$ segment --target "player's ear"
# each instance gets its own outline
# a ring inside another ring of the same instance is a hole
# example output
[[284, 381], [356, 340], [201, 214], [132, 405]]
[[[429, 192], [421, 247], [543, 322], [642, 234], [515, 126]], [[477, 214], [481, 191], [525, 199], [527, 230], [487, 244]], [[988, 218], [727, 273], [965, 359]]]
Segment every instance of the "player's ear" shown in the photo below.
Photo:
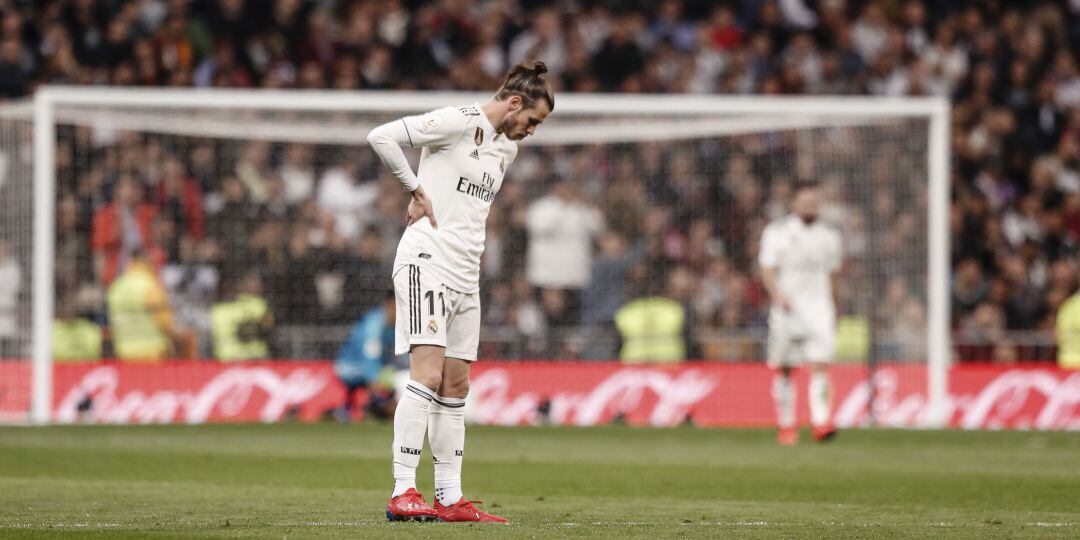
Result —
[[508, 101], [508, 109], [512, 112], [517, 111], [522, 108], [523, 101], [521, 96], [517, 95], [512, 95]]

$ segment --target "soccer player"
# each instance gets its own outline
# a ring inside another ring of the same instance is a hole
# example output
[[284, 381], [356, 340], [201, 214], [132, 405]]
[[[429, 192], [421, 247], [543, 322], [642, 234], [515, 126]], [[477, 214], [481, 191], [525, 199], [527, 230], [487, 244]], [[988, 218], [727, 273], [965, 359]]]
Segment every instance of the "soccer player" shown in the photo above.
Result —
[[[507, 170], [517, 156], [516, 142], [532, 134], [554, 108], [554, 95], [543, 75], [548, 69], [539, 61], [533, 67], [517, 66], [510, 70], [494, 97], [484, 104], [449, 107], [418, 116], [408, 116], [375, 128], [367, 138], [373, 149], [412, 196], [408, 206], [405, 231], [399, 243], [392, 275], [397, 296], [396, 353], [410, 353], [410, 379], [394, 416], [393, 462], [394, 488], [386, 511], [389, 520], [423, 520], [505, 522], [503, 518], [483, 512], [462, 496], [461, 471], [465, 433], [463, 408], [469, 387], [470, 364], [477, 359], [481, 315], [478, 291], [480, 258], [484, 248], [486, 216]], [[434, 508], [415, 490], [415, 474], [426, 432], [433, 456], [436, 494]], [[422, 148], [417, 174], [413, 173], [402, 150], [403, 145]]]
[[816, 185], [808, 183], [801, 183], [795, 187], [790, 214], [767, 225], [762, 234], [759, 259], [764, 284], [771, 299], [767, 353], [768, 365], [774, 370], [773, 393], [778, 413], [778, 442], [783, 445], [797, 444], [798, 434], [795, 425], [795, 392], [791, 377], [793, 369], [804, 362], [808, 363], [811, 371], [808, 395], [814, 439], [819, 442], [830, 440], [837, 434], [830, 421], [828, 366], [834, 355], [839, 272], [842, 260], [840, 234], [819, 221], [820, 198]]

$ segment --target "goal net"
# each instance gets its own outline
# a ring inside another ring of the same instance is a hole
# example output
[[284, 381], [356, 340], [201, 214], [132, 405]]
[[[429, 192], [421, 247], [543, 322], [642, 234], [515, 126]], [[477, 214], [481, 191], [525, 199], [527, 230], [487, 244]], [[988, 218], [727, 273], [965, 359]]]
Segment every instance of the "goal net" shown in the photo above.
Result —
[[[368, 130], [384, 121], [444, 106], [484, 102], [487, 95], [443, 93], [316, 93], [52, 88], [38, 94], [35, 103], [9, 107], [0, 118], [0, 359], [4, 364], [3, 413], [8, 419], [30, 412], [33, 394], [40, 399], [36, 419], [47, 420], [52, 366], [65, 362], [147, 356], [225, 361], [240, 358], [333, 359], [351, 326], [384, 296], [408, 198], [365, 143]], [[938, 411], [942, 410], [947, 357], [945, 103], [937, 100], [591, 96], [559, 95], [555, 113], [521, 148], [492, 207], [482, 268], [482, 359], [619, 360], [622, 341], [614, 320], [620, 308], [638, 298], [660, 296], [675, 300], [684, 308], [686, 358], [708, 362], [760, 362], [765, 358], [767, 299], [756, 263], [762, 228], [786, 213], [795, 181], [815, 181], [823, 197], [822, 220], [842, 232], [844, 259], [836, 360], [868, 366], [920, 366], [917, 383]], [[215, 307], [242, 295], [260, 299], [259, 322], [246, 343], [215, 337]], [[149, 322], [126, 316], [124, 305], [149, 293], [122, 277], [145, 266], [161, 285], [154, 325], [168, 319], [164, 345], [138, 332]]]

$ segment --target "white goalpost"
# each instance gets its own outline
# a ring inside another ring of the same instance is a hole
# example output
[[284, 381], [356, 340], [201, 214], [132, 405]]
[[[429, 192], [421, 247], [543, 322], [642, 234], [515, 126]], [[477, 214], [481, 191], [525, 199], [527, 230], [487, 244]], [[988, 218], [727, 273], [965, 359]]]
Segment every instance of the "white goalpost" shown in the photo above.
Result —
[[[559, 178], [578, 183], [585, 199], [607, 211], [611, 228], [629, 241], [655, 233], [663, 241], [651, 260], [667, 262], [646, 267], [644, 278], [669, 283], [671, 270], [684, 268], [698, 286], [692, 299], [701, 355], [710, 360], [759, 361], [764, 340], [760, 320], [761, 305], [753, 290], [753, 257], [761, 225], [775, 214], [788, 182], [813, 179], [827, 186], [829, 216], [846, 237], [844, 306], [840, 309], [865, 326], [869, 345], [851, 359], [862, 362], [924, 364], [926, 407], [921, 427], [945, 427], [949, 416], [948, 369], [951, 361], [949, 287], [949, 102], [943, 98], [798, 97], [559, 94], [550, 120], [522, 145], [519, 157], [507, 176], [509, 207], [492, 216], [498, 225], [514, 231], [515, 216]], [[365, 175], [373, 158], [364, 141], [369, 129], [388, 119], [444, 106], [486, 101], [487, 94], [443, 92], [334, 92], [45, 87], [36, 92], [31, 105], [14, 105], [0, 112], [0, 121], [32, 125], [33, 178], [8, 178], [0, 189], [32, 189], [32, 227], [0, 229], [0, 235], [26, 234], [33, 287], [23, 296], [33, 314], [26, 322], [31, 379], [28, 417], [33, 424], [51, 423], [53, 396], [52, 328], [58, 305], [76, 295], [66, 282], [58, 288], [58, 265], [69, 265], [59, 273], [79, 278], [78, 267], [101, 272], [109, 256], [94, 252], [92, 261], [76, 265], [57, 252], [59, 201], [76, 200], [85, 215], [109, 198], [106, 186], [154, 167], [153, 159], [187, 161], [200, 152], [212, 154], [219, 163], [201, 178], [207, 208], [206, 229], [236, 225], [212, 209], [228, 181], [249, 182], [235, 163], [283, 163], [293, 147], [308, 150], [307, 166], [317, 177], [350, 159], [362, 163], [355, 175]], [[558, 357], [566, 350], [587, 357], [590, 344], [601, 342], [602, 326], [547, 324], [542, 334], [524, 335], [519, 315], [532, 307], [509, 302], [506, 309], [519, 316], [484, 321], [490, 355]], [[482, 279], [491, 284], [492, 306], [498, 306], [503, 292], [514, 298], [526, 256], [513, 236], [492, 236]], [[296, 324], [279, 324], [279, 353], [289, 358], [323, 354], [307, 344], [303, 310]], [[313, 194], [264, 222], [253, 218], [249, 231], [292, 231], [292, 220], [307, 219], [304, 208], [320, 206]], [[343, 287], [324, 275], [316, 288], [322, 305], [317, 325], [334, 329], [349, 300], [322, 300]], [[168, 258], [185, 257], [186, 241], [177, 223], [154, 224], [158, 242], [177, 246]], [[228, 258], [228, 240], [201, 232], [191, 237], [218, 243], [218, 258]], [[371, 214], [358, 217], [360, 230], [381, 224], [373, 202]], [[0, 152], [14, 153], [22, 142], [1, 137]], [[230, 266], [218, 260], [221, 284], [231, 280]], [[342, 227], [351, 217], [322, 209]], [[288, 281], [267, 281], [268, 296], [284, 294], [273, 285]], [[102, 290], [101, 279], [94, 277], [82, 288]], [[699, 247], [692, 231], [709, 230]], [[312, 217], [312, 239], [324, 222]], [[323, 251], [336, 250], [333, 238], [319, 247]], [[151, 179], [147, 194], [165, 189]], [[196, 311], [174, 306], [180, 318]], [[550, 309], [539, 298], [535, 309], [545, 313]], [[190, 326], [198, 328], [202, 316], [195, 313]], [[274, 185], [272, 170], [259, 177]]]

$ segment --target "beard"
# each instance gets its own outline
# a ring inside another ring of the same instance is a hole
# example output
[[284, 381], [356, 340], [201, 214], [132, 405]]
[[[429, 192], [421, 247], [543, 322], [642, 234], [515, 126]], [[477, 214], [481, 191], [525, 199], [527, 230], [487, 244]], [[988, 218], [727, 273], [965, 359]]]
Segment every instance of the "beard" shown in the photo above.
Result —
[[814, 223], [818, 219], [818, 215], [814, 214], [810, 214], [808, 215], [799, 215], [799, 217], [806, 225], [810, 225]]
[[496, 131], [502, 134], [513, 140], [520, 140], [521, 137], [515, 136], [512, 130], [519, 112], [515, 111], [506, 116]]

